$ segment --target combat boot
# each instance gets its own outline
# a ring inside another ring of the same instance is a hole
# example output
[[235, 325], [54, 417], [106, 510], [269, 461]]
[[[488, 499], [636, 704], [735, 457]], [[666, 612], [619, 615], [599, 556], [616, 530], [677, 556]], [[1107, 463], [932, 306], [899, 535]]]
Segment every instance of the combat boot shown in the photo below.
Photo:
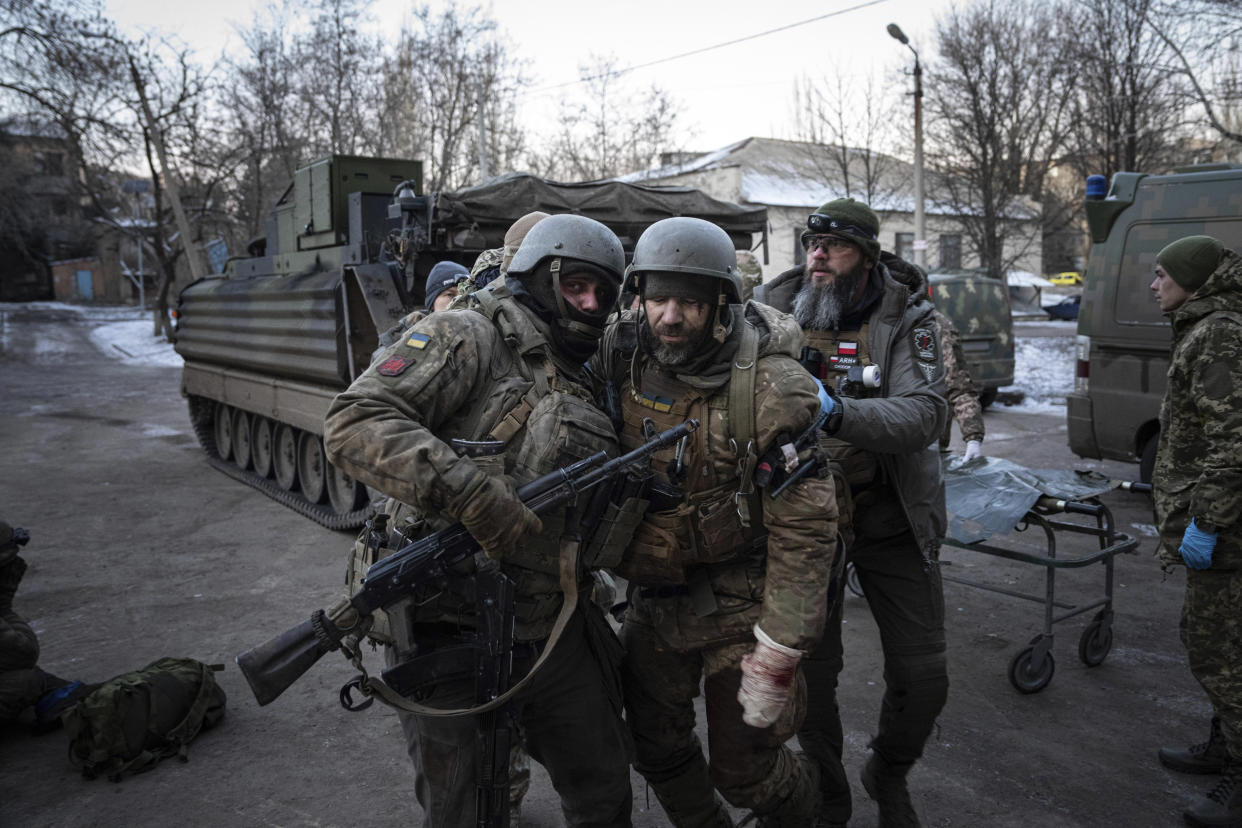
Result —
[[920, 823], [910, 798], [907, 786], [906, 777], [909, 767], [897, 768], [889, 765], [877, 754], [873, 752], [861, 773], [861, 780], [864, 788], [870, 797], [877, 802], [879, 810], [879, 828], [919, 828]]
[[818, 763], [803, 753], [797, 753], [796, 758], [799, 768], [799, 772], [792, 788], [784, 799], [774, 808], [761, 812], [755, 811], [759, 828], [803, 828], [814, 824], [821, 804], [820, 787], [820, 772]]
[[1158, 753], [1159, 760], [1167, 768], [1184, 773], [1199, 774], [1216, 774], [1222, 772], [1228, 759], [1228, 751], [1221, 731], [1219, 717], [1212, 717], [1209, 741], [1196, 744], [1186, 749], [1161, 748]]
[[1226, 767], [1220, 780], [1214, 788], [1183, 813], [1186, 823], [1192, 826], [1218, 828], [1242, 828], [1242, 763], [1230, 762]]

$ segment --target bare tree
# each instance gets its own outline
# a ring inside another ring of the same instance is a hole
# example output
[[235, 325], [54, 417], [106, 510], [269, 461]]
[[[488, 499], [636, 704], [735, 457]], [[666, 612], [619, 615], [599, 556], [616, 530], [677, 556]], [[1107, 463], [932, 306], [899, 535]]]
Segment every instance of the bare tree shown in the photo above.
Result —
[[413, 26], [403, 29], [385, 69], [379, 133], [384, 152], [424, 159], [426, 186], [431, 191], [455, 188], [476, 181], [484, 167], [490, 175], [512, 168], [525, 143], [516, 119], [516, 95], [526, 85], [522, 65], [510, 55], [507, 45], [500, 39], [496, 22], [477, 6], [461, 9], [452, 2], [436, 15], [427, 7], [416, 9]]
[[653, 166], [663, 152], [677, 150], [679, 106], [667, 91], [655, 84], [639, 92], [632, 91], [624, 82], [625, 70], [619, 69], [616, 57], [596, 56], [579, 68], [582, 85], [582, 96], [564, 99], [559, 106], [559, 130], [548, 142], [548, 149], [542, 154], [531, 154], [531, 164], [545, 175], [566, 179], [591, 180], [620, 175]]
[[367, 20], [369, 0], [317, 0], [312, 6], [314, 15], [310, 31], [294, 39], [293, 52], [297, 74], [296, 89], [302, 106], [303, 128], [313, 154], [340, 153], [353, 154], [371, 151], [376, 142], [370, 113], [378, 107], [379, 65], [382, 47], [378, 41], [363, 34], [358, 24]]
[[1151, 9], [1147, 17], [1148, 23], [1173, 54], [1175, 62], [1188, 81], [1194, 97], [1202, 109], [1205, 121], [1220, 137], [1231, 143], [1235, 150], [1242, 142], [1242, 127], [1236, 120], [1237, 95], [1242, 84], [1242, 77], [1236, 53], [1242, 44], [1242, 5], [1235, 0], [1185, 0], [1181, 2], [1162, 0]]
[[1066, 17], [1058, 5], [1021, 0], [1001, 4], [986, 0], [952, 12], [937, 23], [939, 55], [929, 72], [928, 161], [936, 177], [930, 188], [955, 216], [989, 274], [999, 277], [1026, 251], [1027, 245], [1004, 245], [1016, 221], [1037, 218], [1047, 173], [1062, 152], [1071, 126], [1074, 62], [1067, 49]]
[[897, 114], [897, 101], [869, 75], [864, 81], [848, 75], [835, 64], [819, 80], [804, 77], [795, 81], [793, 94], [794, 138], [809, 144], [807, 154], [823, 181], [833, 183], [844, 196], [854, 197], [871, 204], [883, 204], [903, 189], [897, 175], [902, 164], [892, 154], [899, 140], [909, 138], [905, 120]]

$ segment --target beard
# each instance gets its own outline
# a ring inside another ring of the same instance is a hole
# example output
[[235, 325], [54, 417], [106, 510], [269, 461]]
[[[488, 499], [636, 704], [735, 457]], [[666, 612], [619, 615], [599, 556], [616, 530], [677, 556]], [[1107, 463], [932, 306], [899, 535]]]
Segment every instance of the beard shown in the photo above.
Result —
[[803, 329], [819, 330], [830, 330], [836, 328], [843, 314], [850, 309], [858, 287], [867, 274], [865, 262], [861, 262], [850, 271], [839, 274], [825, 285], [816, 285], [808, 275], [793, 302], [792, 314]]
[[[639, 334], [643, 350], [662, 366], [670, 368], [677, 368], [690, 362], [700, 351], [711, 330], [711, 321], [705, 323], [702, 328], [692, 328], [683, 323], [669, 325], [663, 324], [653, 327], [645, 317], [639, 328]], [[660, 340], [658, 335], [671, 335], [688, 337], [684, 343], [677, 345], [671, 345]]]

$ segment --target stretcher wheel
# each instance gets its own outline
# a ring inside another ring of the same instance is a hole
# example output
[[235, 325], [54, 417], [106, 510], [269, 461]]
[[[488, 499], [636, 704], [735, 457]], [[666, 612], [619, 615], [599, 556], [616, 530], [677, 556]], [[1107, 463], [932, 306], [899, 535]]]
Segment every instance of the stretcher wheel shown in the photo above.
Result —
[[1035, 647], [1029, 646], [1018, 652], [1011, 661], [1009, 671], [1009, 678], [1012, 684], [1016, 689], [1025, 694], [1030, 694], [1038, 692], [1048, 685], [1052, 678], [1055, 668], [1054, 659], [1050, 652], [1045, 654], [1041, 665], [1036, 669], [1032, 664]]
[[1111, 626], [1097, 620], [1088, 625], [1084, 630], [1079, 641], [1078, 653], [1081, 661], [1089, 667], [1097, 666], [1105, 660], [1111, 648], [1113, 638]]
[[852, 562], [847, 562], [846, 567], [846, 585], [850, 592], [859, 597], [864, 597], [864, 593], [860, 583], [856, 568]]

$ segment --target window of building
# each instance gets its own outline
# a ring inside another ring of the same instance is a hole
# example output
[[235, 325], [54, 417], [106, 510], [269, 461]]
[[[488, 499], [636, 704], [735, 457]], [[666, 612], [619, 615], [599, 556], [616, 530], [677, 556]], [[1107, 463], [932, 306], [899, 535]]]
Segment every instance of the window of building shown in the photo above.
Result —
[[54, 152], [38, 152], [35, 159], [36, 163], [36, 169], [39, 174], [49, 176], [62, 176], [64, 173], [64, 157], [62, 153]]
[[914, 233], [896, 233], [895, 240], [894, 253], [900, 258], [909, 261], [913, 261], [914, 255], [913, 245], [914, 237]]
[[955, 270], [962, 268], [961, 249], [961, 234], [940, 234], [939, 239], [939, 265], [942, 270]]

